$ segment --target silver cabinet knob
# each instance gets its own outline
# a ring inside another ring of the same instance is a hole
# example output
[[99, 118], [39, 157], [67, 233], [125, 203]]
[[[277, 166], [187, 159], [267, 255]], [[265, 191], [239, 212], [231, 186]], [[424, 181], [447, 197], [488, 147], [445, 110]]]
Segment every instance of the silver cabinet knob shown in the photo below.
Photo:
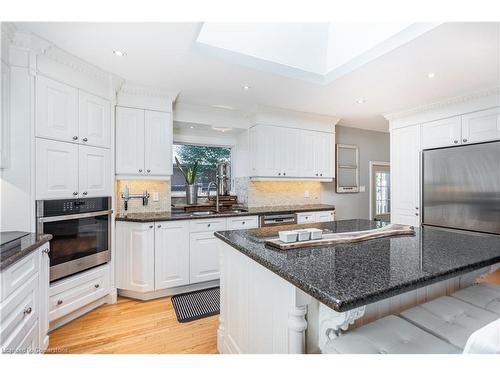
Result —
[[416, 210], [420, 209], [418, 208], [420, 207], [415, 207]]
[[78, 195], [78, 192], [73, 192], [73, 195], [76, 196]]
[[284, 177], [286, 174], [284, 171], [283, 173]]
[[454, 144], [458, 144], [458, 140], [454, 140]]
[[281, 173], [279, 173], [277, 174], [281, 176]]
[[78, 135], [77, 137], [76, 135], [71, 138], [74, 140], [78, 140]]
[[247, 223], [244, 221], [243, 220], [242, 225], [245, 225]]
[[149, 228], [151, 229], [155, 226], [152, 225], [150, 225]]
[[141, 169], [139, 169], [139, 171], [141, 174], [143, 170]]
[[319, 175], [322, 176], [322, 174]]
[[468, 140], [467, 139], [463, 139], [463, 141], [465, 144]]
[[208, 225], [207, 223], [207, 227], [210, 227], [211, 226], [210, 222]]
[[85, 191], [86, 192], [81, 193], [85, 196], [89, 193]]
[[152, 171], [149, 169], [147, 169], [147, 172], [150, 173]]
[[316, 173], [316, 176], [318, 176], [318, 173]]
[[87, 142], [89, 140], [86, 138], [87, 137], [83, 138], [83, 142]]
[[95, 284], [94, 286], [97, 290], [100, 286], [99, 284]]
[[156, 226], [159, 228], [161, 228], [161, 225]]
[[61, 305], [63, 302], [63, 300], [58, 300], [57, 303], [57, 305]]
[[419, 216], [419, 213], [415, 213], [415, 216]]
[[43, 249], [42, 252], [45, 254], [49, 254], [50, 252], [50, 248], [45, 248], [47, 249]]
[[32, 312], [32, 308], [30, 307], [28, 307], [24, 309], [23, 313], [24, 315], [28, 315]]

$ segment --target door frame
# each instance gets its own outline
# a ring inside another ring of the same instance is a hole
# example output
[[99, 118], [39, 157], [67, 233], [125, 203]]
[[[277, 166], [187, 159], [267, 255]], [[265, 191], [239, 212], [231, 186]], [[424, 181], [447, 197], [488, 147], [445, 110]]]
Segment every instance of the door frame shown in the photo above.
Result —
[[373, 186], [372, 188], [373, 174], [373, 167], [376, 166], [386, 166], [390, 167], [390, 162], [380, 161], [369, 161], [369, 220], [373, 220], [373, 210], [372, 206], [373, 202], [372, 196], [372, 192]]

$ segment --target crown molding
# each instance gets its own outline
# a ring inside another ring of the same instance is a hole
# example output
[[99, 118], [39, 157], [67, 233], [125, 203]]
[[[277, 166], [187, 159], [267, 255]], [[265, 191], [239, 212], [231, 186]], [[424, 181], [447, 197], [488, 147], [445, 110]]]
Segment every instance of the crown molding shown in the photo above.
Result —
[[157, 88], [134, 84], [124, 82], [119, 90], [119, 94], [123, 95], [138, 96], [148, 98], [168, 100], [172, 102], [176, 101], [178, 93], [168, 91]]
[[463, 95], [451, 97], [449, 98], [429, 103], [423, 105], [400, 111], [383, 114], [384, 118], [390, 121], [413, 116], [426, 112], [438, 110], [455, 105], [472, 101], [488, 97], [499, 96], [500, 94], [500, 86], [474, 91]]
[[17, 30], [16, 26], [13, 23], [9, 22], [2, 22], [1, 25], [2, 43], [11, 44], [14, 42], [15, 34]]

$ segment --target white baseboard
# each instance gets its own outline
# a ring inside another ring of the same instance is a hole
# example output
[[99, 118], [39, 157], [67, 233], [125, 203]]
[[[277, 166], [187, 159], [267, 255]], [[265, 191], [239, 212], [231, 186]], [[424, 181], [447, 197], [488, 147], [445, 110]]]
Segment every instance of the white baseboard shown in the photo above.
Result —
[[120, 289], [118, 289], [118, 295], [129, 298], [140, 300], [150, 300], [160, 298], [193, 291], [219, 286], [219, 279], [211, 281], [200, 283], [177, 287], [164, 289], [156, 291], [150, 292], [138, 292]]

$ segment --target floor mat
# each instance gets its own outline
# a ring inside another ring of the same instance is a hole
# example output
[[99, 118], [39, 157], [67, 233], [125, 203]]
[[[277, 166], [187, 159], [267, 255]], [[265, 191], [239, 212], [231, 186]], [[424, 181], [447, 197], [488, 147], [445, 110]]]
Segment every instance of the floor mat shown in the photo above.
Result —
[[185, 293], [173, 296], [171, 299], [173, 304], [177, 319], [181, 323], [188, 322], [199, 319], [218, 314], [220, 313], [220, 287], [215, 287], [203, 290]]

